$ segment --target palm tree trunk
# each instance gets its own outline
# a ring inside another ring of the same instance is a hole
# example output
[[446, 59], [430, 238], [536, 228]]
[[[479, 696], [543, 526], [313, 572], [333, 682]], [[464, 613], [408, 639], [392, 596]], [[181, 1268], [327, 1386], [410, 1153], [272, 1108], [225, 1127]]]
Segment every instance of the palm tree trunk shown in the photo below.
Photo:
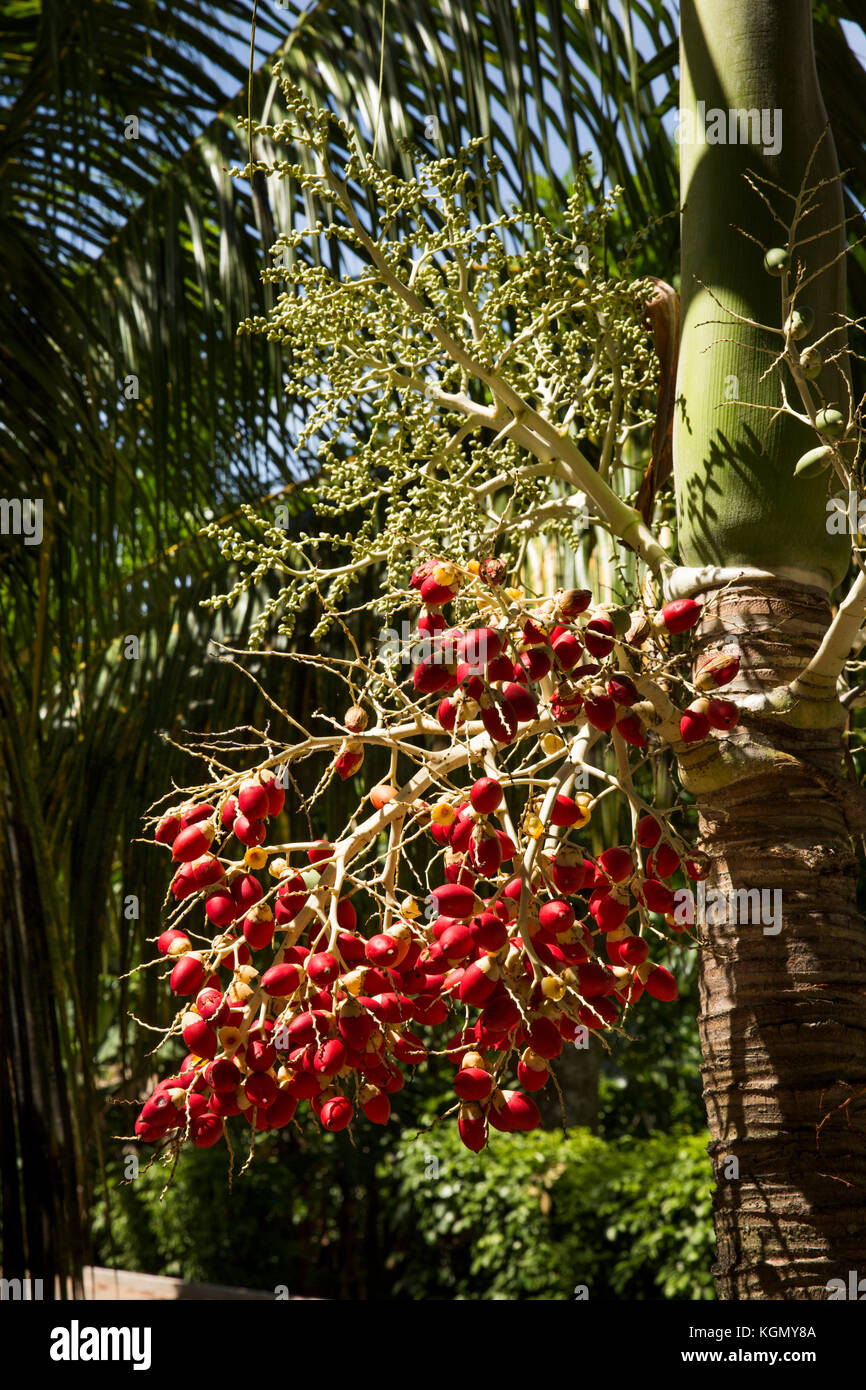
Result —
[[[723, 919], [704, 928], [700, 1015], [704, 1085], [716, 1181], [717, 1287], [721, 1298], [827, 1299], [828, 1280], [866, 1271], [866, 1220], [862, 1205], [866, 1160], [866, 931], [857, 909], [852, 830], [863, 830], [852, 787], [843, 782], [842, 713], [829, 729], [804, 708], [797, 723], [745, 713], [732, 741], [763, 745], [766, 763], [758, 775], [745, 764], [722, 784], [700, 786], [701, 829], [716, 864], [708, 887], [726, 894]], [[778, 376], [761, 377], [770, 359], [760, 349], [780, 344], [758, 325], [781, 325], [779, 283], [764, 271], [762, 249], [737, 229], [746, 229], [764, 247], [785, 244], [786, 234], [742, 176], [749, 168], [795, 197], [813, 153], [813, 181], [839, 175], [814, 69], [809, 0], [684, 0], [681, 13], [682, 110], [697, 120], [698, 108], [780, 112], [782, 143], [775, 153], [751, 145], [682, 143], [683, 327], [674, 446], [682, 560], [694, 569], [679, 582], [706, 600], [696, 649], [723, 650], [735, 632], [743, 659], [733, 697], [787, 683], [802, 670], [828, 627], [831, 588], [843, 578], [848, 552], [826, 530], [826, 482], [793, 480], [794, 462], [818, 440], [806, 426], [785, 418], [767, 428], [771, 412], [752, 408], [779, 404]], [[821, 235], [796, 253], [811, 273], [828, 264], [843, 243], [838, 182], [823, 191], [808, 230]], [[821, 272], [803, 297], [816, 311], [815, 338], [835, 327], [845, 304], [842, 262]], [[844, 359], [819, 379], [824, 396], [846, 407]], [[763, 921], [749, 921], [757, 904], [730, 898], [730, 891], [765, 891]], [[785, 216], [792, 204], [763, 186]], [[699, 566], [726, 567], [728, 572], [700, 576]], [[743, 577], [730, 583], [732, 567], [744, 567]], [[753, 322], [731, 321], [727, 309]]]

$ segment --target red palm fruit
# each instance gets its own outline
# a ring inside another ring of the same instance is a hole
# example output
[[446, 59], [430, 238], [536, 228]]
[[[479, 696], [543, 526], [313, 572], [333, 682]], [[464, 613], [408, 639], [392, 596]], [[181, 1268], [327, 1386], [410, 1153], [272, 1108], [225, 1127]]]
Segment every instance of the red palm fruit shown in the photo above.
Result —
[[449, 699], [445, 698], [440, 703], [437, 709], [437, 720], [442, 728], [448, 732], [452, 732], [456, 727], [458, 715], [458, 707]]
[[530, 1096], [518, 1091], [509, 1090], [498, 1093], [502, 1100], [500, 1106], [495, 1103], [499, 1097], [495, 1097], [488, 1113], [490, 1123], [506, 1132], [526, 1132], [541, 1126], [541, 1116], [535, 1103]]
[[439, 939], [442, 952], [449, 964], [457, 962], [470, 955], [475, 947], [475, 938], [471, 928], [461, 921], [447, 927]]
[[171, 973], [170, 980], [170, 986], [173, 992], [180, 996], [188, 996], [194, 994], [201, 988], [205, 978], [205, 971], [199, 954], [194, 952], [188, 952], [178, 959]]
[[247, 1097], [254, 1106], [264, 1108], [270, 1105], [278, 1094], [278, 1087], [275, 1078], [266, 1072], [254, 1072], [245, 1079], [243, 1090]]
[[557, 795], [551, 812], [551, 825], [569, 827], [585, 820], [585, 814], [576, 801], [566, 795]]
[[663, 914], [672, 911], [675, 905], [674, 893], [668, 888], [654, 879], [650, 878], [643, 881], [640, 892], [642, 899], [649, 910], [655, 912]]
[[451, 666], [457, 664], [461, 659], [458, 652], [459, 645], [464, 636], [463, 630], [458, 627], [447, 627], [437, 631], [433, 636], [433, 641], [431, 645], [431, 654], [436, 663], [445, 664]]
[[472, 665], [473, 669], [481, 671], [487, 664], [498, 659], [504, 649], [505, 642], [504, 635], [499, 631], [489, 626], [469, 630], [462, 636], [457, 645], [457, 659]]
[[629, 936], [619, 943], [619, 958], [622, 964], [632, 968], [643, 964], [649, 953], [648, 943], [643, 938], [636, 936]]
[[224, 1133], [224, 1123], [221, 1117], [210, 1112], [193, 1119], [190, 1123], [190, 1138], [196, 1147], [210, 1147], [217, 1143]]
[[591, 692], [584, 696], [583, 708], [587, 719], [593, 726], [603, 732], [607, 732], [611, 730], [616, 722], [617, 709], [612, 699], [604, 693], [599, 694]]
[[250, 820], [241, 813], [236, 818], [233, 829], [235, 836], [240, 843], [248, 848], [254, 848], [262, 844], [266, 837], [266, 826], [264, 820]]
[[263, 1039], [253, 1039], [247, 1043], [244, 1061], [249, 1070], [255, 1072], [265, 1072], [275, 1065], [277, 1058], [276, 1050], [271, 1043]]
[[347, 780], [359, 770], [364, 761], [365, 753], [365, 745], [357, 740], [344, 740], [340, 746], [334, 758], [333, 766], [340, 780]]
[[511, 680], [503, 686], [503, 695], [509, 703], [518, 723], [525, 723], [534, 721], [538, 716], [538, 705], [535, 696], [524, 686]]
[[340, 964], [334, 955], [327, 950], [310, 955], [307, 959], [305, 965], [308, 976], [313, 983], [321, 988], [325, 987], [338, 978], [341, 972]]
[[285, 787], [277, 777], [273, 777], [275, 778], [267, 783], [268, 805], [268, 816], [274, 816], [278, 815], [282, 812], [285, 802], [286, 792]]
[[[390, 1095], [402, 1089], [405, 1083], [404, 1078], [399, 1068], [391, 1066], [383, 1066], [380, 1071], [376, 1071], [374, 1083]], [[368, 1079], [372, 1075], [368, 1068]]]
[[[429, 611], [424, 611], [418, 616], [417, 626], [419, 631], [428, 635], [432, 635], [446, 628], [446, 621], [443, 615], [437, 612]], [[420, 588], [421, 579], [416, 587]]]
[[508, 937], [508, 930], [506, 925], [494, 912], [486, 911], [473, 918], [470, 927], [475, 945], [487, 952], [495, 952], [499, 950], [506, 944]]
[[503, 790], [500, 782], [494, 778], [486, 776], [477, 780], [473, 785], [470, 791], [470, 801], [473, 808], [482, 815], [492, 814], [503, 802]]
[[626, 882], [632, 875], [634, 871], [633, 859], [630, 850], [623, 846], [616, 846], [603, 851], [598, 857], [598, 863], [605, 873], [613, 882], [618, 884]]
[[236, 1094], [232, 1092], [213, 1093], [208, 1100], [208, 1109], [213, 1113], [224, 1118], [240, 1115], [243, 1111]]
[[506, 993], [493, 995], [484, 1007], [476, 1028], [480, 1027], [488, 1034], [494, 1036], [504, 1034], [510, 1031], [520, 1023], [520, 1012], [516, 1002]]
[[181, 812], [180, 821], [182, 829], [192, 825], [198, 824], [212, 817], [216, 808], [210, 803], [206, 802], [184, 808]]
[[502, 847], [495, 830], [478, 826], [472, 833], [469, 844], [469, 854], [471, 862], [484, 879], [493, 879], [498, 872], [502, 859]]
[[583, 854], [579, 847], [566, 844], [559, 847], [556, 852], [551, 865], [551, 872], [554, 884], [559, 892], [567, 894], [578, 891], [583, 881], [584, 867], [584, 859]]
[[323, 1081], [318, 1075], [305, 1072], [295, 1072], [285, 1084], [285, 1089], [297, 1099], [312, 1099], [320, 1094]]
[[334, 854], [334, 846], [328, 841], [323, 839], [318, 841], [308, 849], [307, 854], [308, 860], [311, 865], [316, 865], [331, 860]]
[[268, 801], [267, 790], [256, 775], [242, 780], [237, 796], [240, 812], [250, 820], [262, 820], [268, 813]]
[[488, 683], [510, 682], [513, 677], [513, 665], [509, 656], [504, 652], [494, 660], [490, 661], [486, 667], [485, 676]]
[[203, 855], [208, 851], [213, 840], [215, 832], [213, 825], [209, 823], [189, 825], [182, 829], [172, 842], [172, 856], [175, 861], [183, 863], [189, 863]]
[[603, 657], [609, 654], [613, 649], [616, 634], [613, 624], [609, 619], [602, 617], [595, 617], [587, 623], [584, 633], [584, 645], [589, 654], [596, 657]]
[[647, 992], [659, 1001], [666, 1002], [672, 1002], [678, 998], [678, 988], [676, 980], [672, 974], [663, 967], [656, 965], [651, 968], [644, 982]]
[[518, 718], [512, 702], [504, 695], [500, 703], [495, 703], [490, 695], [483, 697], [480, 706], [480, 717], [485, 730], [494, 742], [507, 745], [513, 741], [518, 725]]
[[630, 678], [620, 673], [616, 673], [607, 683], [607, 692], [617, 705], [628, 708], [638, 700], [638, 691]]
[[417, 694], [429, 694], [439, 692], [448, 688], [450, 672], [449, 668], [445, 663], [430, 661], [421, 661], [415, 668], [413, 674], [413, 688]]
[[732, 701], [721, 699], [710, 699], [707, 711], [707, 718], [711, 728], [718, 731], [726, 731], [732, 728], [738, 723], [739, 715], [739, 709]]
[[323, 1038], [328, 1037], [328, 1031], [331, 1021], [326, 1013], [309, 1009], [304, 1009], [303, 1013], [298, 1013], [290, 1020], [285, 1032], [289, 1034], [289, 1048], [301, 1048], [308, 1047], [313, 1042], [321, 1042]]
[[191, 863], [182, 865], [171, 881], [170, 889], [174, 897], [178, 900], [183, 900], [199, 891], [194, 876]]
[[237, 907], [230, 891], [222, 886], [210, 890], [207, 894], [205, 900], [205, 911], [208, 918], [215, 926], [222, 927], [227, 926], [234, 921], [237, 915]]
[[531, 647], [520, 654], [518, 660], [532, 682], [540, 681], [549, 674], [552, 668], [552, 658], [548, 649], [540, 647]]
[[468, 698], [477, 701], [481, 698], [485, 688], [485, 683], [481, 676], [473, 673], [472, 667], [467, 663], [458, 663], [454, 673], [457, 684], [463, 686], [465, 694]]
[[369, 996], [379, 996], [387, 994], [393, 994], [393, 988], [394, 978], [386, 968], [378, 967], [370, 967], [366, 970], [363, 988]]
[[557, 961], [561, 957], [566, 964], [575, 964], [588, 958], [589, 952], [592, 948], [592, 940], [582, 927], [577, 926], [568, 933], [558, 938], [555, 948], [551, 948], [555, 953]]
[[366, 959], [365, 940], [349, 931], [338, 931], [336, 946], [344, 963], [350, 967], [359, 965]]
[[599, 999], [614, 992], [617, 984], [616, 978], [607, 968], [597, 961], [588, 961], [577, 965], [576, 970], [578, 978], [578, 994], [587, 999]]
[[213, 854], [207, 853], [184, 867], [198, 890], [221, 882], [225, 876], [225, 872], [221, 863]]
[[539, 911], [539, 923], [542, 928], [556, 935], [566, 932], [575, 924], [575, 913], [570, 904], [562, 900], [554, 899], [543, 904]]
[[353, 1001], [341, 1009], [337, 1022], [338, 1032], [347, 1046], [355, 1050], [363, 1051], [374, 1031], [375, 1021]]
[[680, 857], [675, 850], [669, 844], [659, 844], [647, 858], [647, 868], [648, 876], [652, 878], [664, 879], [673, 874], [680, 866]]
[[648, 814], [639, 818], [636, 828], [637, 843], [640, 847], [652, 849], [658, 844], [662, 833], [662, 828], [659, 822], [652, 816]]
[[476, 876], [472, 869], [466, 861], [466, 854], [456, 851], [452, 848], [448, 848], [443, 858], [443, 868], [447, 882], [461, 884], [467, 887], [474, 887], [476, 880]]
[[541, 624], [531, 619], [527, 619], [522, 626], [522, 642], [526, 647], [543, 646], [547, 644], [549, 639], [548, 634]]
[[629, 913], [629, 903], [620, 901], [612, 895], [607, 886], [596, 888], [592, 893], [589, 900], [590, 911], [600, 930], [604, 932], [611, 931], [622, 925]]
[[[191, 943], [186, 934], [178, 929], [166, 929], [159, 937], [157, 941], [157, 947], [160, 954], [177, 956], [190, 949]], [[183, 951], [179, 948], [183, 945]]]
[[460, 920], [467, 920], [482, 907], [472, 888], [462, 884], [456, 883], [442, 885], [432, 890], [432, 894], [438, 913]]
[[350, 898], [344, 898], [338, 901], [336, 912], [336, 918], [339, 928], [347, 931], [351, 931], [357, 926], [357, 913], [354, 905]]
[[446, 1001], [440, 998], [430, 998], [426, 995], [413, 1003], [413, 1019], [424, 1026], [435, 1026], [445, 1021], [448, 1016], [448, 1007]]
[[479, 1007], [483, 1006], [495, 989], [500, 977], [499, 969], [491, 957], [485, 957], [480, 961], [472, 962], [465, 970], [459, 984], [458, 995], [461, 1002]]
[[612, 987], [609, 992], [610, 996], [596, 997], [593, 1001], [593, 1010], [601, 1019], [603, 1024], [610, 1026], [615, 1025], [618, 1019], [618, 1008], [614, 1000], [616, 993], [615, 987]]
[[582, 653], [582, 645], [576, 635], [565, 628], [558, 637], [555, 630], [552, 642], [552, 647], [557, 664], [562, 671], [569, 672], [577, 665]]
[[313, 1060], [313, 1068], [317, 1073], [328, 1076], [336, 1075], [342, 1068], [345, 1063], [346, 1053], [346, 1047], [342, 1040], [337, 1038], [326, 1040], [316, 1049]]
[[487, 1126], [483, 1113], [478, 1105], [472, 1102], [467, 1102], [460, 1105], [458, 1117], [458, 1133], [463, 1145], [476, 1154], [481, 1152], [487, 1144], [488, 1135]]
[[220, 817], [220, 822], [222, 829], [228, 832], [232, 831], [235, 821], [239, 812], [239, 804], [236, 796], [232, 795], [226, 799], [221, 810]]
[[692, 599], [687, 598], [672, 601], [662, 608], [660, 615], [663, 624], [671, 634], [679, 634], [691, 628], [699, 621], [701, 614], [701, 606]]
[[518, 875], [511, 879], [506, 885], [503, 891], [503, 896], [507, 899], [518, 902], [521, 896], [522, 888], [522, 878]]
[[275, 907], [275, 916], [277, 924], [284, 925], [291, 923], [300, 912], [306, 903], [309, 893], [302, 877], [298, 874], [294, 874], [291, 878], [285, 879], [279, 885]]
[[[298, 1100], [291, 1092], [284, 1088], [280, 1088], [277, 1095], [265, 1111], [263, 1117], [266, 1121], [266, 1127], [271, 1130], [281, 1128], [290, 1122], [294, 1117], [297, 1107]], [[259, 1117], [257, 1117], [257, 1129], [259, 1122]]]
[[388, 1122], [391, 1111], [390, 1102], [387, 1095], [376, 1086], [367, 1084], [361, 1088], [358, 1098], [363, 1113], [368, 1120], [375, 1124], [384, 1125]]
[[338, 1132], [347, 1128], [353, 1117], [353, 1107], [348, 1098], [342, 1095], [337, 1095], [323, 1104], [319, 1113], [319, 1117], [323, 1127], [332, 1132]]
[[738, 673], [741, 658], [736, 654], [720, 652], [713, 655], [700, 663], [695, 676], [695, 684], [698, 689], [704, 691], [718, 688], [730, 683]]
[[279, 964], [273, 966], [261, 976], [261, 986], [265, 993], [271, 997], [281, 998], [290, 996], [298, 989], [304, 978], [304, 969], [296, 964]]
[[422, 1041], [415, 1033], [404, 1029], [403, 1033], [392, 1041], [390, 1050], [396, 1059], [405, 1064], [415, 1066], [420, 1064], [427, 1059], [427, 1051]]
[[178, 835], [182, 828], [179, 816], [170, 813], [161, 819], [155, 831], [154, 838], [157, 843], [171, 845]]
[[458, 919], [445, 915], [441, 915], [432, 922], [430, 929], [435, 942], [440, 942], [441, 938], [448, 929], [456, 924]]
[[196, 995], [195, 1006], [200, 1017], [218, 1027], [226, 1023], [230, 1011], [228, 1002], [221, 991], [215, 988], [204, 988]]
[[226, 1058], [221, 1059], [211, 1062], [205, 1070], [205, 1079], [208, 1085], [212, 1087], [215, 1092], [222, 1093], [234, 1092], [241, 1082], [241, 1073], [235, 1062]]
[[258, 904], [244, 920], [243, 925], [243, 933], [245, 941], [252, 951], [266, 949], [272, 942], [275, 928], [273, 917], [267, 905]]
[[506, 832], [497, 829], [496, 833], [500, 846], [501, 859], [503, 863], [512, 861], [517, 851], [516, 847]]
[[183, 1026], [182, 1033], [183, 1039], [190, 1052], [195, 1052], [195, 1056], [206, 1056], [213, 1059], [218, 1050], [218, 1039], [214, 1029], [195, 1013], [184, 1013], [183, 1018]]
[[259, 881], [253, 874], [242, 872], [234, 877], [231, 882], [231, 892], [235, 902], [242, 910], [247, 911], [260, 902], [264, 895], [264, 891]]
[[647, 739], [641, 722], [637, 715], [628, 715], [618, 720], [615, 727], [623, 739], [630, 745], [643, 748], [647, 746]]
[[396, 962], [400, 954], [400, 944], [394, 937], [384, 934], [378, 934], [366, 940], [365, 951], [366, 958], [373, 966], [387, 966]]
[[680, 721], [680, 732], [682, 740], [687, 743], [693, 743], [701, 741], [707, 737], [709, 730], [709, 721], [706, 714], [701, 710], [689, 706], [684, 712]]
[[473, 819], [461, 811], [452, 823], [448, 831], [448, 842], [454, 850], [463, 855], [467, 850], [475, 823]]
[[550, 1070], [546, 1063], [545, 1059], [531, 1048], [526, 1048], [521, 1056], [517, 1066], [517, 1076], [521, 1084], [527, 1091], [531, 1092], [542, 1089], [550, 1078]]
[[699, 852], [694, 852], [691, 857], [688, 857], [685, 862], [686, 872], [690, 880], [695, 881], [702, 881], [706, 879], [710, 872], [711, 864], [709, 858], [705, 855]]
[[422, 601], [426, 604], [437, 607], [449, 602], [459, 593], [459, 584], [440, 584], [432, 574], [424, 580], [420, 587], [420, 594]]
[[533, 1050], [542, 1058], [551, 1059], [559, 1056], [562, 1050], [562, 1037], [555, 1023], [549, 1017], [541, 1016], [532, 1020], [528, 1029], [528, 1041]]
[[488, 1099], [494, 1088], [494, 1079], [491, 1074], [482, 1067], [468, 1066], [460, 1069], [456, 1074], [452, 1083], [453, 1089], [459, 1098], [465, 1102], [480, 1102]]

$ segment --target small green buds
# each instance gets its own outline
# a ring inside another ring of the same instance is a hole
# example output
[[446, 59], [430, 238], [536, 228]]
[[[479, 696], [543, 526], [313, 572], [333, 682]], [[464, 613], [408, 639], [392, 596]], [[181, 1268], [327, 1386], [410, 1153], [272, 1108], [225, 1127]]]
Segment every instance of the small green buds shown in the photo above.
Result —
[[813, 330], [815, 319], [815, 314], [813, 309], [805, 305], [791, 311], [785, 323], [785, 334], [796, 341], [803, 339]]
[[817, 348], [811, 346], [804, 349], [800, 354], [799, 365], [801, 371], [807, 380], [814, 380], [819, 376], [824, 364], [822, 355]]
[[780, 277], [786, 272], [790, 264], [790, 256], [786, 248], [776, 247], [768, 250], [764, 257], [764, 268], [769, 274]]
[[846, 424], [846, 419], [840, 411], [832, 407], [827, 407], [816, 414], [815, 421], [816, 428], [827, 437], [835, 439], [840, 437], [844, 432]]
[[813, 478], [826, 471], [832, 461], [833, 453], [832, 447], [828, 445], [822, 445], [804, 454], [798, 461], [794, 470], [794, 476], [798, 478]]

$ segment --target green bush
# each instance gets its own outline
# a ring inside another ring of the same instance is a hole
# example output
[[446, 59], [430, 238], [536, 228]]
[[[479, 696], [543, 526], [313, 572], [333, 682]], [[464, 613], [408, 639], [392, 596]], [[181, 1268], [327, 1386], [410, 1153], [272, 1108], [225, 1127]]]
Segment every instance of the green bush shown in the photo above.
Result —
[[110, 1244], [104, 1204], [96, 1212], [97, 1262], [130, 1269], [271, 1290], [283, 1284], [293, 1293], [337, 1299], [559, 1300], [576, 1298], [585, 1285], [590, 1299], [712, 1299], [711, 1169], [706, 1152], [707, 1135], [682, 1132], [606, 1142], [583, 1130], [491, 1137], [490, 1147], [477, 1157], [464, 1149], [450, 1123], [417, 1138], [380, 1131], [355, 1149], [346, 1135], [318, 1137], [311, 1143], [290, 1132], [263, 1144], [247, 1171], [227, 1190], [225, 1167], [211, 1150], [185, 1154], [163, 1199], [164, 1171], [155, 1166], [124, 1187], [112, 1182]]

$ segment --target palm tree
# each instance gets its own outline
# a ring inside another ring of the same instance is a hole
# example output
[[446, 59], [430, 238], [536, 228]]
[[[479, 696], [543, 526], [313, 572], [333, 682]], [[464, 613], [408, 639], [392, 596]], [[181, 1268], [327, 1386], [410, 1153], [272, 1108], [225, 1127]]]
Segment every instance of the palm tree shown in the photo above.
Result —
[[[199, 537], [200, 525], [297, 482], [276, 356], [253, 340], [233, 338], [238, 320], [268, 308], [270, 290], [258, 280], [264, 253], [298, 201], [290, 183], [277, 207], [226, 173], [247, 156], [233, 124], [237, 113], [275, 111], [269, 59], [279, 53], [301, 85], [377, 137], [379, 156], [406, 164], [399, 137], [423, 139], [435, 114], [444, 148], [487, 133], [504, 161], [501, 197], [561, 199], [582, 151], [596, 151], [597, 183], [620, 182], [631, 228], [649, 226], [645, 270], [673, 279], [677, 252], [675, 151], [670, 128], [676, 101], [677, 9], [663, 0], [631, 0], [616, 19], [605, 5], [542, 0], [536, 8], [424, 3], [386, 8], [387, 47], [379, 96], [382, 9], [379, 0], [257, 5], [253, 82], [246, 69], [250, 3], [58, 7], [25, 0], [2, 17], [2, 355], [5, 411], [0, 446], [3, 497], [44, 499], [45, 536], [36, 548], [4, 536], [0, 641], [0, 855], [0, 1036], [5, 1072], [2, 1099], [4, 1274], [76, 1275], [84, 1256], [83, 1193], [98, 1127], [86, 1085], [93, 1047], [124, 1000], [109, 996], [106, 980], [138, 958], [161, 894], [154, 862], [133, 843], [142, 807], [179, 768], [157, 732], [246, 722], [254, 708], [228, 672], [202, 658], [211, 635], [242, 639], [256, 613], [252, 604], [226, 624], [198, 606], [201, 598], [231, 586], [231, 575]], [[862, 1], [815, 5], [817, 63], [839, 142], [849, 209], [863, 205], [866, 188], [860, 68], [839, 21], [865, 19]], [[145, 1066], [136, 1044], [122, 1036], [114, 1058]], [[854, 258], [849, 279], [855, 302], [863, 303], [862, 264]], [[740, 1228], [728, 1195], [720, 1220], [733, 1241]], [[121, 916], [129, 897], [138, 899], [139, 917]], [[135, 996], [147, 1008], [148, 983]]]

